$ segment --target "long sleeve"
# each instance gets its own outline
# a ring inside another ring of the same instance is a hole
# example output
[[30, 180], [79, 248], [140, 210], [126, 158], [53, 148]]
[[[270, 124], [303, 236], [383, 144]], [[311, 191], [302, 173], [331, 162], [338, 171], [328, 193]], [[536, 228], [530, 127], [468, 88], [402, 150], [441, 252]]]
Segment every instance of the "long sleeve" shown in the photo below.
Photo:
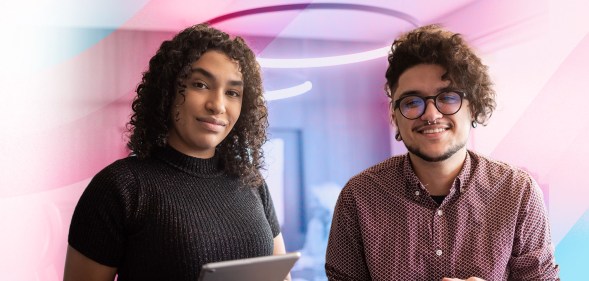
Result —
[[542, 198], [542, 193], [535, 181], [530, 178], [529, 183], [522, 199], [520, 212], [518, 218], [513, 248], [512, 256], [509, 262], [510, 274], [509, 280], [559, 280], [558, 275], [559, 269], [555, 262], [550, 235], [549, 224]]
[[327, 249], [325, 269], [327, 274], [328, 280], [371, 280], [370, 275], [366, 264], [357, 210], [352, 192], [348, 189], [344, 188], [339, 197], [335, 209], [330, 232]]

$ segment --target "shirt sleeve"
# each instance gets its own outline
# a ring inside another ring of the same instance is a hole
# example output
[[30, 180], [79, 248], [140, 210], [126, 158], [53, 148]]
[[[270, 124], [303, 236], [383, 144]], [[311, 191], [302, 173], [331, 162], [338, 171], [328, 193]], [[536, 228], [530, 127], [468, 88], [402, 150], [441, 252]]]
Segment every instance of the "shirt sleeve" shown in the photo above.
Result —
[[101, 171], [92, 179], [79, 200], [74, 211], [69, 230], [68, 241], [69, 245], [87, 257], [101, 264], [113, 267], [119, 267], [124, 253], [124, 246], [126, 242], [125, 228], [127, 223], [133, 196], [128, 187], [132, 185], [133, 178], [130, 172], [126, 173], [124, 167], [116, 163]]
[[366, 264], [365, 257], [360, 229], [358, 210], [355, 203], [355, 199], [350, 187], [350, 182], [342, 190], [336, 204], [332, 221], [327, 248], [325, 268], [328, 280], [344, 280], [348, 281], [355, 280], [371, 280], [370, 275]]
[[260, 188], [260, 196], [261, 196], [265, 214], [272, 231], [274, 238], [280, 234], [280, 226], [274, 207], [270, 192], [266, 183], [264, 183]]
[[528, 185], [525, 190], [522, 200], [517, 222], [513, 248], [511, 258], [509, 262], [510, 275], [509, 280], [559, 280], [558, 274], [559, 270], [554, 258], [554, 249], [551, 240], [549, 224], [543, 201], [542, 193], [535, 181], [528, 176]]

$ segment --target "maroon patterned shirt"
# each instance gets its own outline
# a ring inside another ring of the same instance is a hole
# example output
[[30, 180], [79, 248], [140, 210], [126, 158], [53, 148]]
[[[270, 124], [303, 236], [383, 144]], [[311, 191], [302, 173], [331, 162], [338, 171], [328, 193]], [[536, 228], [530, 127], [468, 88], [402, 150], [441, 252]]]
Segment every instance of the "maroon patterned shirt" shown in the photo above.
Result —
[[558, 280], [558, 267], [554, 260], [548, 220], [543, 203], [542, 194], [535, 181], [525, 172], [501, 162], [491, 160], [469, 150], [463, 167], [442, 204], [438, 205], [429, 195], [414, 173], [408, 155], [396, 156], [366, 170], [350, 180], [341, 192], [335, 210], [330, 233], [325, 268], [329, 280], [440, 280], [444, 277], [465, 278], [474, 276], [489, 280]]

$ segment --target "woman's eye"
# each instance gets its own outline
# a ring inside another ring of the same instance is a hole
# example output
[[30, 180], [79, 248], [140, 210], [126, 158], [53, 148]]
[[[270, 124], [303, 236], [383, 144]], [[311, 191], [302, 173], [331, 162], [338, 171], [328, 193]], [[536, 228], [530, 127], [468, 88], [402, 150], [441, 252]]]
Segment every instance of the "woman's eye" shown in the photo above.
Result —
[[193, 87], [201, 89], [206, 89], [207, 87], [207, 85], [201, 82], [194, 82], [193, 85]]
[[239, 97], [240, 95], [240, 93], [236, 91], [229, 91], [228, 90], [227, 95], [234, 97]]

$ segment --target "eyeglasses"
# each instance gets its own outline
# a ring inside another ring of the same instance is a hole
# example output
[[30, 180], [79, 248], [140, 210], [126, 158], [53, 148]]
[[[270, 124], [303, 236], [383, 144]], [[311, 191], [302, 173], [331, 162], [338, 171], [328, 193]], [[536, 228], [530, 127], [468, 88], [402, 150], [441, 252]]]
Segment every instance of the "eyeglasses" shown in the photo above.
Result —
[[465, 93], [458, 91], [445, 91], [447, 92], [442, 92], [434, 96], [423, 97], [416, 94], [411, 94], [404, 96], [396, 101], [394, 105], [394, 110], [399, 109], [400, 113], [406, 118], [412, 120], [416, 119], [422, 116], [425, 112], [428, 98], [434, 100], [434, 104], [438, 111], [444, 115], [452, 115], [458, 112], [462, 106], [462, 102], [465, 96]]

